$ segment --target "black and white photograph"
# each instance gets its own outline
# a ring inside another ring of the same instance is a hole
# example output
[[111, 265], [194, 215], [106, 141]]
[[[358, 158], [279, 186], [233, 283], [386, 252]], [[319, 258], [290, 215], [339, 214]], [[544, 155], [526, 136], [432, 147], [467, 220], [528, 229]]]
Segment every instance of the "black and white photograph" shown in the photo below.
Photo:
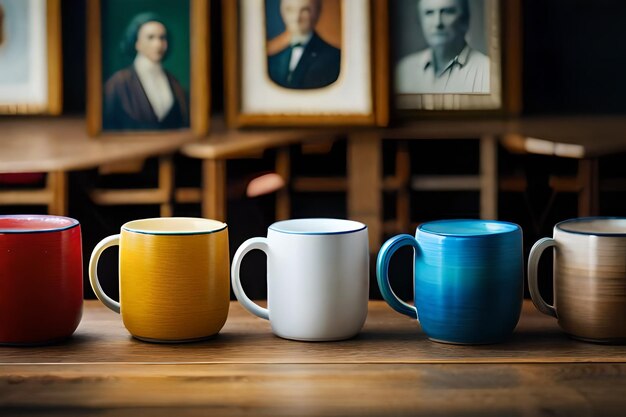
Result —
[[451, 104], [448, 99], [443, 107], [459, 109], [490, 108], [499, 106], [500, 61], [498, 27], [498, 6], [496, 1], [488, 0], [398, 0], [392, 12], [392, 38], [394, 89], [397, 96], [396, 104], [401, 108], [415, 108], [428, 107], [424, 95], [454, 95], [467, 96]]

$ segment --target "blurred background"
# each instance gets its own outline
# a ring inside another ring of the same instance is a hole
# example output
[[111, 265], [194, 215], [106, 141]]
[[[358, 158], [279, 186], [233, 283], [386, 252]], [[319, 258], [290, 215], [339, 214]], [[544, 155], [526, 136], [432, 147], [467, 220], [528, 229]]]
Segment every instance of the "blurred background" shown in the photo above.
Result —
[[[626, 78], [623, 74], [626, 61], [626, 44], [623, 40], [623, 24], [626, 20], [626, 3], [612, 0], [525, 0], [523, 4], [522, 51], [522, 116], [585, 115], [623, 115], [626, 111]], [[498, 176], [516, 176], [526, 179], [523, 189], [498, 192], [498, 219], [519, 223], [523, 227], [526, 257], [530, 247], [538, 238], [551, 235], [555, 222], [578, 216], [578, 193], [573, 191], [555, 189], [550, 178], [577, 175], [578, 160], [545, 155], [517, 154], [498, 146]], [[94, 186], [121, 187], [144, 187], [156, 183], [157, 160], [149, 159], [139, 175], [113, 175], [102, 178], [95, 169], [71, 172], [69, 179], [69, 216], [80, 220], [83, 230], [84, 262], [87, 263], [92, 249], [102, 238], [119, 232], [121, 224], [133, 219], [159, 216], [159, 207], [146, 205], [103, 206], [94, 204], [88, 193]], [[269, 150], [257, 158], [228, 161], [229, 191], [227, 221], [230, 233], [231, 256], [239, 245], [248, 238], [265, 235], [267, 227], [274, 221], [275, 194], [251, 198], [245, 196], [244, 185], [259, 172], [268, 172], [274, 169], [275, 151]], [[383, 141], [383, 173], [394, 173], [398, 146], [408, 147], [413, 175], [472, 174], [479, 170], [479, 149], [474, 142], [432, 139], [416, 141]], [[84, 115], [86, 103], [86, 0], [62, 0], [63, 96], [63, 115]], [[410, 191], [410, 224], [441, 218], [479, 218], [479, 193], [473, 192]], [[346, 174], [346, 141], [339, 139], [324, 152], [307, 152], [297, 145], [290, 148], [292, 176], [338, 177]], [[224, 93], [222, 1], [211, 1], [210, 39], [211, 97], [212, 115], [224, 112]], [[291, 217], [347, 217], [346, 192], [297, 192], [291, 191]], [[252, 253], [243, 265], [242, 278], [251, 298], [265, 298], [265, 259], [263, 253]], [[392, 263], [393, 286], [404, 298], [411, 298], [411, 253], [403, 250]], [[175, 155], [176, 186], [200, 185], [200, 161]], [[599, 195], [598, 215], [626, 216], [626, 193], [603, 191]], [[117, 298], [117, 254], [111, 249], [102, 257], [100, 273], [106, 292]], [[599, 178], [626, 177], [625, 155], [619, 153], [600, 158]], [[0, 206], [0, 213], [46, 213], [45, 206]], [[175, 216], [201, 216], [199, 204], [175, 204]], [[383, 214], [386, 219], [394, 218], [396, 200], [392, 192], [383, 195]], [[371, 298], [380, 298], [373, 274], [371, 280]], [[85, 272], [85, 297], [93, 298]], [[550, 271], [550, 259], [544, 259], [542, 269]], [[5, 189], [10, 189], [10, 184], [0, 184]], [[544, 290], [547, 296], [550, 292], [548, 284]], [[375, 266], [375, 252], [371, 262]]]

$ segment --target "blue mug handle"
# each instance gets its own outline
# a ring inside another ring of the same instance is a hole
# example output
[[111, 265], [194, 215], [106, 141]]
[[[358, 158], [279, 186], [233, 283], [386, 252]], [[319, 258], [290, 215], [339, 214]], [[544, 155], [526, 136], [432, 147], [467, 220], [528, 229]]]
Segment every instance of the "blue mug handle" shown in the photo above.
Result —
[[395, 310], [400, 313], [418, 320], [417, 308], [403, 301], [395, 294], [390, 285], [389, 278], [389, 264], [392, 257], [397, 250], [405, 246], [412, 246], [416, 254], [420, 249], [419, 245], [413, 236], [406, 234], [402, 234], [391, 238], [384, 243], [379, 252], [377, 259], [377, 265], [376, 269], [378, 286], [385, 301]]

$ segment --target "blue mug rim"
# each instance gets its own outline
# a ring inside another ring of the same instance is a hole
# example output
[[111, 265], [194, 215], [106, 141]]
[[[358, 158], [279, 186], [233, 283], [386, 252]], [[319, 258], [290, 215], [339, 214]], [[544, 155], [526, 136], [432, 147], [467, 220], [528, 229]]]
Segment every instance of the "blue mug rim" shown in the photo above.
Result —
[[[469, 238], [486, 238], [516, 233], [522, 230], [518, 224], [511, 222], [499, 220], [468, 219], [467, 219], [446, 219], [442, 220], [437, 220], [425, 222], [418, 226], [416, 232], [419, 231], [426, 234], [448, 237]], [[513, 227], [508, 230], [504, 230], [486, 233], [467, 234], [438, 232], [429, 230], [424, 230], [425, 227], [431, 224], [453, 223], [454, 222], [473, 222], [487, 224], [487, 223]]]

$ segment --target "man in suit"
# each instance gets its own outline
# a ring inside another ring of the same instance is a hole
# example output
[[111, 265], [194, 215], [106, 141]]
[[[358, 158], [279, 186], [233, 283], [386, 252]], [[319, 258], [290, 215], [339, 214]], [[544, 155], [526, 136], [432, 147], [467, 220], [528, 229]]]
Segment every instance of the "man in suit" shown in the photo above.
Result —
[[103, 130], [148, 130], [177, 129], [189, 126], [188, 106], [185, 91], [173, 75], [162, 67], [162, 62], [168, 51], [168, 36], [166, 27], [161, 19], [151, 13], [144, 13], [135, 17], [127, 29], [125, 38], [122, 44], [123, 51], [134, 58], [133, 64], [113, 74], [105, 84], [104, 89]]
[[283, 87], [293, 89], [318, 89], [329, 85], [337, 80], [340, 70], [340, 50], [328, 44], [314, 30], [321, 11], [321, 0], [280, 0], [280, 13], [290, 37], [290, 43], [288, 47], [268, 57], [269, 76], [274, 82]]

